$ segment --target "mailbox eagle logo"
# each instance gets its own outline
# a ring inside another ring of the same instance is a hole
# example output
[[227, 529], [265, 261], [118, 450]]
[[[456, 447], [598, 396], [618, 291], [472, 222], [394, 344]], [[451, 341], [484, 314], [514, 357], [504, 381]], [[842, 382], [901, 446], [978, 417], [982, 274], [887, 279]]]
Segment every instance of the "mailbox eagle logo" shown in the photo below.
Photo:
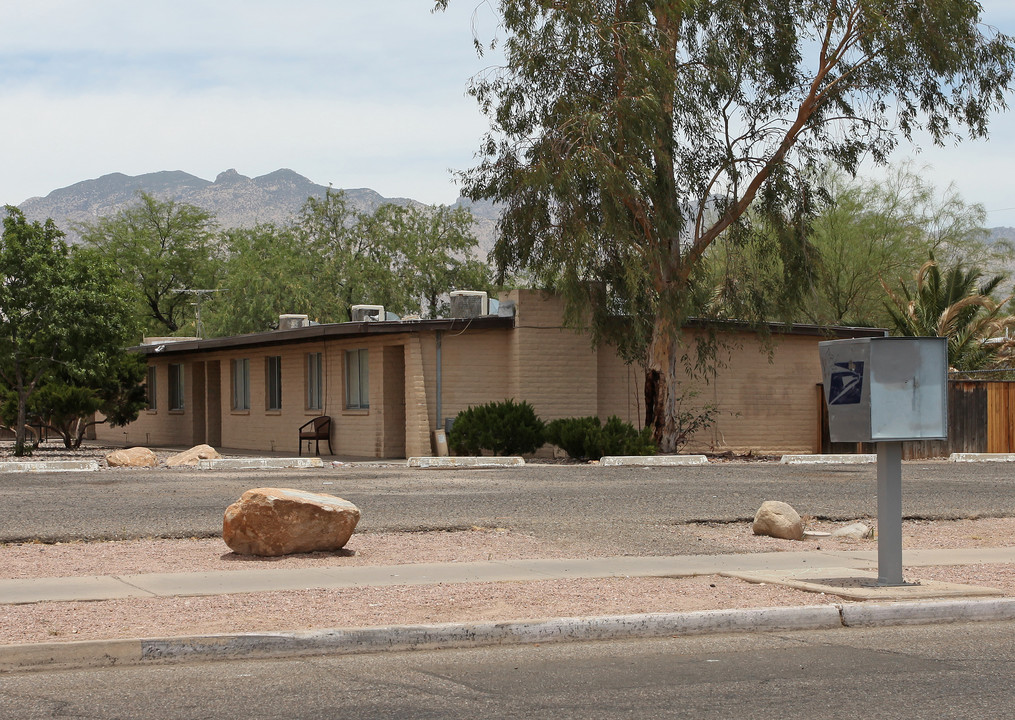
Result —
[[841, 405], [858, 404], [861, 398], [863, 379], [863, 373], [864, 361], [849, 361], [841, 363], [835, 363], [835, 368], [842, 368], [831, 373], [828, 405]]

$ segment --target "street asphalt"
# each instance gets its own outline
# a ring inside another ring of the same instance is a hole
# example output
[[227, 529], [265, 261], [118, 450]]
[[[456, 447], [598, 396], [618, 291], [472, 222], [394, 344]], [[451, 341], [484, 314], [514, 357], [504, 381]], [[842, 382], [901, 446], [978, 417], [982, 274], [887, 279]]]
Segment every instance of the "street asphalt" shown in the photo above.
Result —
[[[698, 554], [703, 548], [671, 528], [697, 522], [749, 521], [764, 500], [783, 500], [803, 514], [845, 522], [876, 515], [876, 469], [874, 465], [794, 466], [771, 463], [715, 463], [698, 467], [654, 468], [537, 464], [501, 469], [415, 469], [385, 465], [346, 465], [336, 468], [326, 462], [323, 469], [232, 471], [185, 469], [104, 469], [99, 472], [0, 474], [0, 542], [35, 540], [55, 541], [160, 537], [213, 537], [221, 533], [223, 511], [247, 489], [266, 486], [286, 487], [338, 495], [358, 505], [363, 515], [357, 532], [433, 530], [499, 526], [556, 542], [594, 542], [611, 548], [611, 555]], [[903, 469], [903, 513], [906, 518], [949, 519], [1015, 515], [1015, 466], [1008, 463], [905, 463]]]

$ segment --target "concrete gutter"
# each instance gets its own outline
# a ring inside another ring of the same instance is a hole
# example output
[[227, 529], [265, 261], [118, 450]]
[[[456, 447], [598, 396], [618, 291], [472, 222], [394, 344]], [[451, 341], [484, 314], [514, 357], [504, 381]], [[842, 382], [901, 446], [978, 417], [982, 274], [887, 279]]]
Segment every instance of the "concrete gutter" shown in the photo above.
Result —
[[657, 455], [653, 456], [606, 456], [601, 458], [600, 466], [631, 466], [650, 467], [693, 466], [708, 465], [708, 461], [705, 455]]
[[99, 470], [98, 462], [94, 460], [67, 460], [65, 461], [30, 461], [22, 462], [16, 461], [0, 462], [0, 473], [29, 472], [75, 472], [82, 471], [87, 472]]
[[259, 469], [278, 469], [323, 468], [323, 460], [319, 457], [276, 458], [262, 457], [248, 457], [243, 458], [206, 459], [199, 461], [197, 467], [203, 470], [236, 470]]
[[833, 454], [817, 455], [800, 454], [796, 455], [783, 455], [780, 460], [780, 464], [870, 464], [878, 462], [876, 454]]
[[455, 623], [270, 633], [251, 633], [0, 646], [0, 672], [143, 665], [248, 658], [272, 658], [313, 655], [339, 655], [390, 651], [423, 650], [557, 642], [630, 639], [752, 632], [797, 631], [975, 621], [1005, 621], [1015, 619], [1015, 598], [857, 605], [852, 604], [667, 613], [552, 619], [512, 622]]

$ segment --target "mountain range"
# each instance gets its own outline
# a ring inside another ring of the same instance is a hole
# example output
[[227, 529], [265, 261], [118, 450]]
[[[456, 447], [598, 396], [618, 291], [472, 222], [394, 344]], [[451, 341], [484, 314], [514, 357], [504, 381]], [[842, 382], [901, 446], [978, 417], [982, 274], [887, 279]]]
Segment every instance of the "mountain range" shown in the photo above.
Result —
[[[79, 182], [53, 191], [44, 197], [32, 197], [19, 206], [29, 219], [42, 221], [51, 217], [73, 243], [79, 239], [73, 228], [75, 224], [93, 222], [99, 218], [113, 214], [135, 201], [139, 191], [147, 192], [161, 199], [170, 199], [194, 205], [212, 213], [222, 228], [251, 227], [260, 222], [285, 223], [295, 216], [308, 197], [322, 197], [328, 189], [289, 169], [281, 169], [252, 179], [229, 168], [210, 181], [182, 171], [162, 171], [133, 176], [117, 173]], [[475, 219], [473, 228], [482, 255], [489, 254], [495, 241], [498, 212], [494, 204], [487, 202], [475, 203], [460, 197], [454, 205], [470, 208]], [[349, 203], [356, 211], [369, 212], [384, 203], [420, 206], [424, 204], [409, 198], [387, 198], [368, 188], [342, 189]], [[1015, 228], [997, 227], [989, 229], [990, 241], [1015, 241]], [[1015, 270], [1015, 261], [1000, 262], [997, 267], [984, 268], [989, 272], [1003, 272], [1012, 277]]]
[[[73, 229], [76, 224], [95, 222], [99, 218], [114, 214], [135, 201], [139, 192], [143, 191], [162, 199], [170, 199], [199, 207], [211, 213], [223, 228], [251, 227], [259, 223], [285, 223], [296, 215], [308, 197], [323, 197], [327, 188], [289, 169], [280, 169], [265, 175], [251, 178], [230, 169], [219, 174], [213, 182], [182, 171], [162, 171], [133, 176], [117, 173], [79, 182], [53, 191], [44, 197], [29, 198], [19, 206], [28, 219], [42, 221], [51, 217], [73, 243], [80, 239]], [[497, 213], [492, 203], [476, 203], [460, 198], [454, 205], [471, 208], [475, 221], [473, 229], [483, 253], [489, 252], [493, 245]], [[386, 198], [369, 188], [343, 189], [351, 208], [368, 213], [385, 202], [405, 206], [424, 204], [408, 198]]]

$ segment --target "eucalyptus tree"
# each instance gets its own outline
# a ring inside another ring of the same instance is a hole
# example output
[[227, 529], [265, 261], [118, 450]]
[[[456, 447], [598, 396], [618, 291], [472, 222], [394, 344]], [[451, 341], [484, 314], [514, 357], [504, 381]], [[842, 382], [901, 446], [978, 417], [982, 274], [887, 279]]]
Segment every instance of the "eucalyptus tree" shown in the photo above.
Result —
[[728, 233], [735, 242], [752, 237], [753, 225], [763, 222], [773, 234], [791, 288], [808, 275], [805, 242], [817, 192], [809, 169], [828, 160], [852, 172], [863, 158], [884, 163], [898, 143], [922, 130], [936, 143], [964, 134], [985, 137], [990, 114], [1004, 107], [1015, 64], [1012, 39], [982, 24], [981, 7], [975, 0], [503, 0], [498, 38], [506, 63], [474, 78], [469, 89], [491, 121], [476, 167], [463, 174], [465, 193], [474, 199], [493, 199], [505, 207], [494, 255], [502, 272], [523, 266], [566, 297], [569, 323], [588, 326], [594, 338], [613, 341], [628, 359], [646, 363], [646, 413], [664, 452], [673, 450], [680, 377], [698, 355], [681, 347], [683, 321], [708, 294], [696, 289], [704, 256], [717, 238]]

